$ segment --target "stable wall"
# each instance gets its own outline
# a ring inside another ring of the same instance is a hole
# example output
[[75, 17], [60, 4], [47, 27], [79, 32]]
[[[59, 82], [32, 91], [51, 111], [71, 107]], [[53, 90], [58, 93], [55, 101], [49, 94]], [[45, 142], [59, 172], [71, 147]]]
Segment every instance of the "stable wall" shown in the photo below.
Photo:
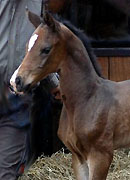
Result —
[[103, 75], [107, 78], [114, 81], [121, 81], [125, 80], [130, 79], [130, 57], [98, 57], [98, 60], [102, 68]]

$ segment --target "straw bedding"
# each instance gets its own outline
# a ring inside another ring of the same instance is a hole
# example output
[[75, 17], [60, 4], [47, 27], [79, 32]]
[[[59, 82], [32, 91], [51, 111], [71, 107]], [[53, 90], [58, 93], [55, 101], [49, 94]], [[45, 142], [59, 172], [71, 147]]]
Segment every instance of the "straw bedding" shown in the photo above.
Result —
[[[65, 154], [63, 150], [54, 154], [50, 157], [46, 157], [42, 156], [37, 159], [37, 160], [28, 171], [28, 172], [23, 175], [23, 176], [18, 179], [21, 180], [75, 180], [75, 179], [72, 167], [71, 158], [72, 158], [70, 152], [69, 154]], [[114, 159], [110, 168], [107, 180], [130, 180], [130, 149], [126, 149], [126, 150], [115, 151]]]

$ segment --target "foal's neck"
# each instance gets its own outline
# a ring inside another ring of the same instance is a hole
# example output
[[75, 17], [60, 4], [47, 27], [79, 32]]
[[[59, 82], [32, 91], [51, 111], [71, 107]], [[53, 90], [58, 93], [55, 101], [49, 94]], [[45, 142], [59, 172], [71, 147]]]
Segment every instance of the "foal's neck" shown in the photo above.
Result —
[[97, 85], [100, 80], [100, 77], [96, 74], [95, 70], [83, 45], [82, 44], [82, 43], [76, 45], [76, 42], [75, 45], [73, 47], [69, 48], [70, 50], [68, 57], [65, 59], [63, 61], [61, 65], [60, 80], [61, 90], [62, 94], [68, 96], [68, 98], [69, 98], [73, 99], [73, 103], [75, 103], [74, 101], [85, 97], [90, 96], [91, 92], [95, 90]]

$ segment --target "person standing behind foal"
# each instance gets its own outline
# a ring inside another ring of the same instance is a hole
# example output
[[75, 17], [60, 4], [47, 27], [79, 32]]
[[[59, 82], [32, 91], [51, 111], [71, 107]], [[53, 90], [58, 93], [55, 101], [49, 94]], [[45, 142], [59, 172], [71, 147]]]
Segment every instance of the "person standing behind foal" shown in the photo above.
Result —
[[[3, 84], [8, 84], [10, 78], [14, 71], [19, 65], [25, 54], [25, 49], [26, 43], [29, 39], [31, 35], [34, 30], [34, 28], [29, 22], [26, 16], [25, 9], [27, 5], [30, 10], [39, 15], [41, 11], [41, 0], [34, 1], [30, 0], [0, 0], [0, 78], [1, 82], [0, 86], [3, 87], [0, 91], [0, 108], [0, 180], [16, 180], [23, 171], [28, 157], [28, 145], [27, 141], [30, 128], [29, 115], [30, 109], [30, 105], [32, 101], [32, 97], [28, 95], [23, 97], [22, 96], [14, 95], [9, 92], [8, 87]], [[54, 89], [58, 84], [58, 80], [55, 75], [51, 75], [47, 80], [46, 83], [50, 90], [46, 89], [48, 91]], [[45, 103], [50, 99], [48, 92]], [[4, 101], [2, 95], [6, 91], [5, 97]]]

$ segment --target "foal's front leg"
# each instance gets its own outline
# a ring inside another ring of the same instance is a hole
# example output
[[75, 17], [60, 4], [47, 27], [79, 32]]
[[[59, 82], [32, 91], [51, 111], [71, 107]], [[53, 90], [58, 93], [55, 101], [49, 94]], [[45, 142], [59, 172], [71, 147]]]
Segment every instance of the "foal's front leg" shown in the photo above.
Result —
[[88, 167], [87, 162], [78, 156], [77, 154], [73, 153], [72, 154], [72, 163], [75, 175], [77, 180], [89, 180], [89, 171]]
[[92, 152], [88, 154], [88, 160], [87, 160], [89, 168], [89, 180], [106, 180], [109, 168], [113, 158], [113, 153], [110, 154], [106, 152], [92, 151]]

